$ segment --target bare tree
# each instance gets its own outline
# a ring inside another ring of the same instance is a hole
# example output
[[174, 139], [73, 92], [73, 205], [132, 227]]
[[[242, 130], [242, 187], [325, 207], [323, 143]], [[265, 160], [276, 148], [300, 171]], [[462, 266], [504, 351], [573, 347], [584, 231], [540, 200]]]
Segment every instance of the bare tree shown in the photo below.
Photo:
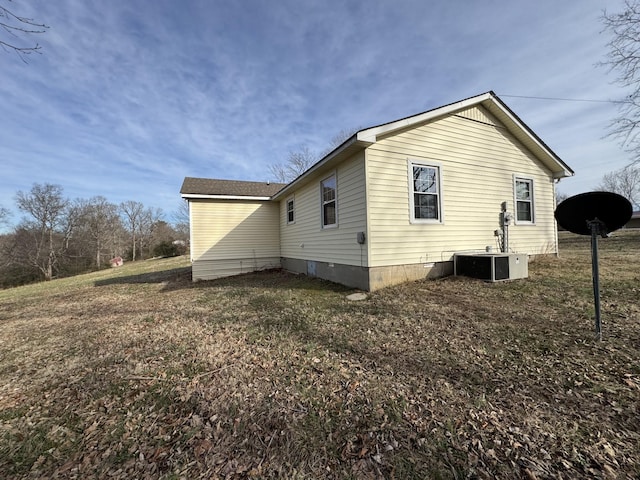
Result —
[[131, 235], [132, 259], [134, 262], [136, 259], [136, 253], [137, 239], [144, 212], [144, 205], [139, 202], [129, 200], [121, 203], [119, 207], [121, 213], [126, 227]]
[[[0, 5], [0, 33], [4, 33], [4, 37], [0, 37], [0, 46], [6, 51], [12, 51], [18, 54], [23, 61], [26, 61], [24, 56], [35, 52], [40, 53], [41, 46], [37, 42], [28, 46], [24, 46], [20, 44], [20, 37], [44, 33], [49, 27], [30, 18], [24, 17], [16, 14], [6, 6]], [[4, 3], [12, 2], [10, 0], [5, 0]]]
[[287, 183], [292, 181], [307, 170], [312, 165], [316, 162], [318, 158], [316, 154], [312, 153], [307, 146], [303, 146], [299, 151], [290, 151], [286, 162], [282, 163], [273, 164], [268, 167], [277, 182]]
[[556, 192], [556, 206], [558, 205], [568, 198], [569, 198], [569, 195], [560, 192]]
[[34, 184], [31, 190], [26, 193], [18, 191], [16, 195], [16, 204], [20, 210], [30, 215], [31, 218], [25, 219], [24, 230], [31, 232], [31, 243], [28, 253], [29, 262], [39, 269], [43, 275], [45, 280], [51, 280], [61, 255], [68, 246], [73, 223], [68, 211], [69, 203], [63, 196], [62, 187], [58, 185], [46, 184]]
[[121, 224], [116, 205], [108, 202], [106, 198], [102, 196], [97, 196], [85, 201], [80, 200], [79, 204], [82, 227], [87, 233], [94, 250], [95, 260], [95, 264], [97, 268], [101, 268], [103, 257], [112, 253], [114, 249], [112, 244], [114, 239], [113, 232], [118, 230]]
[[139, 250], [142, 257], [146, 248], [147, 257], [149, 256], [151, 249], [151, 245], [156, 227], [160, 224], [163, 214], [161, 209], [146, 208], [140, 217], [138, 236]]
[[14, 232], [0, 236], [0, 286], [5, 287], [10, 287], [33, 282], [40, 279], [42, 275], [39, 268], [33, 265], [32, 259], [33, 255], [31, 249], [33, 233], [24, 229], [19, 226]]
[[319, 154], [313, 152], [305, 145], [298, 151], [290, 151], [286, 162], [273, 164], [269, 166], [269, 171], [277, 182], [288, 183], [294, 180], [308, 169], [315, 163], [327, 155], [353, 135], [358, 129], [343, 129], [332, 137], [327, 148]]
[[620, 139], [623, 147], [634, 154], [636, 163], [640, 158], [640, 94], [640, 0], [625, 0], [624, 9], [621, 13], [609, 13], [605, 10], [602, 17], [605, 29], [613, 35], [612, 39], [607, 45], [609, 49], [607, 60], [599, 64], [618, 74], [616, 82], [626, 89], [629, 89], [629, 94], [619, 102], [619, 116], [612, 121], [610, 134]]
[[609, 191], [624, 196], [637, 208], [640, 201], [640, 167], [634, 165], [630, 165], [621, 169], [605, 174], [597, 190]]
[[177, 234], [181, 240], [185, 240], [189, 239], [190, 232], [189, 223], [190, 225], [189, 209], [189, 205], [186, 200], [182, 199], [178, 205], [178, 207], [173, 213], [172, 217], [173, 223], [173, 227]]
[[5, 208], [0, 206], [0, 226], [5, 225], [5, 227], [8, 223], [8, 221], [10, 214], [9, 210]]
[[332, 137], [328, 146], [321, 155], [322, 158], [328, 154], [343, 143], [361, 129], [361, 127], [350, 129], [342, 129]]

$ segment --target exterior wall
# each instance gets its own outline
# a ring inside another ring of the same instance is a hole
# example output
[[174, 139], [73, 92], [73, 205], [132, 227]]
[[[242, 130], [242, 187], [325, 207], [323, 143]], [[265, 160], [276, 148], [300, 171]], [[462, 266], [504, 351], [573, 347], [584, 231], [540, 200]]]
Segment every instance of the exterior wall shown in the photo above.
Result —
[[626, 223], [625, 228], [640, 228], [640, 215], [634, 214], [627, 224]]
[[290, 272], [299, 273], [320, 278], [351, 287], [367, 291], [371, 290], [369, 282], [369, 269], [365, 267], [307, 260], [287, 258], [282, 258], [282, 268]]
[[191, 200], [189, 204], [190, 210], [192, 275], [194, 280], [206, 280], [280, 266], [279, 227], [279, 207], [278, 202], [225, 200]]
[[453, 274], [453, 262], [441, 262], [428, 264], [396, 265], [369, 268], [356, 266], [296, 259], [282, 258], [282, 268], [288, 271], [317, 277], [345, 285], [349, 287], [356, 288], [367, 291], [374, 291], [386, 287], [408, 282], [430, 278], [436, 278]]
[[[370, 251], [369, 267], [396, 265], [426, 264], [452, 260], [453, 252], [483, 250], [488, 246], [499, 249], [494, 231], [499, 229], [499, 216], [502, 202], [507, 201], [509, 211], [515, 215], [514, 196], [514, 173], [534, 180], [535, 225], [511, 225], [509, 229], [510, 251], [532, 254], [545, 253], [557, 253], [557, 239], [553, 214], [555, 206], [554, 182], [550, 172], [482, 107], [476, 106], [464, 112], [444, 117], [421, 126], [380, 139], [366, 150], [367, 195], [369, 235], [367, 239]], [[439, 224], [410, 224], [410, 196], [408, 174], [408, 159], [440, 165], [443, 222]]]
[[[361, 267], [368, 267], [367, 245], [357, 244], [357, 232], [366, 232], [366, 206], [364, 152], [360, 152], [342, 163], [335, 169], [328, 169], [310, 178], [308, 182], [293, 192], [295, 220], [292, 224], [287, 224], [287, 201], [292, 195], [280, 200], [280, 236], [281, 254], [283, 258], [340, 264]], [[337, 227], [322, 228], [320, 182], [334, 172], [336, 173], [337, 189]]]
[[453, 274], [453, 262], [434, 262], [436, 263], [394, 265], [374, 267], [369, 268], [369, 290], [374, 291], [386, 287], [417, 280], [437, 278]]

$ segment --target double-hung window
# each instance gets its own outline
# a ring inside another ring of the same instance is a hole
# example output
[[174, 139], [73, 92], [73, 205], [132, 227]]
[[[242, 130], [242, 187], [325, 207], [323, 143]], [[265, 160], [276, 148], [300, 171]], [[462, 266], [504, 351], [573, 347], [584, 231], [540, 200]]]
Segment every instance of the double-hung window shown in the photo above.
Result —
[[322, 227], [325, 228], [335, 227], [337, 224], [337, 192], [336, 175], [334, 174], [321, 181], [321, 205]]
[[534, 198], [533, 179], [514, 176], [515, 203], [516, 207], [516, 223], [520, 223], [524, 224], [529, 223], [534, 223]]
[[286, 205], [287, 209], [286, 213], [287, 217], [287, 224], [290, 224], [295, 223], [295, 207], [294, 198], [292, 197], [288, 199], [287, 198]]
[[409, 168], [411, 223], [442, 223], [442, 205], [440, 182], [440, 166], [434, 165], [409, 162]]

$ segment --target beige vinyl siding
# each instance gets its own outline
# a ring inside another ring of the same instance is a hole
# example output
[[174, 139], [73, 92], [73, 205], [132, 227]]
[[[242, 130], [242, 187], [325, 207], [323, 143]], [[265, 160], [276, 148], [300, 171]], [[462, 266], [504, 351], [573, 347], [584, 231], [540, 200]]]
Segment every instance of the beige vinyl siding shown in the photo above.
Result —
[[499, 124], [488, 111], [481, 107], [473, 107], [465, 110], [460, 111], [455, 114], [456, 116], [466, 118], [495, 126]]
[[[500, 203], [506, 201], [510, 212], [515, 215], [514, 194], [514, 174], [534, 180], [535, 225], [510, 225], [510, 250], [530, 254], [556, 252], [554, 209], [554, 186], [551, 173], [482, 107], [475, 107], [467, 111], [444, 117], [421, 126], [382, 139], [367, 149], [368, 203], [370, 266], [377, 266], [435, 262], [450, 260], [455, 251], [484, 250], [487, 245], [497, 250], [497, 242], [493, 232], [499, 228]], [[440, 165], [443, 223], [439, 224], [410, 224], [408, 160]]]
[[278, 202], [227, 200], [191, 200], [190, 205], [190, 217], [192, 227], [191, 246], [193, 280], [211, 279], [280, 266], [279, 231], [279, 206]]
[[[281, 200], [280, 221], [281, 253], [282, 257], [359, 266], [367, 266], [367, 258], [366, 245], [357, 244], [357, 232], [366, 231], [365, 176], [364, 167], [364, 152], [360, 152], [342, 163], [335, 169], [326, 170], [316, 175], [294, 192], [295, 204], [295, 224], [287, 224], [286, 207], [286, 199]], [[320, 182], [335, 172], [337, 187], [337, 227], [322, 228]]]

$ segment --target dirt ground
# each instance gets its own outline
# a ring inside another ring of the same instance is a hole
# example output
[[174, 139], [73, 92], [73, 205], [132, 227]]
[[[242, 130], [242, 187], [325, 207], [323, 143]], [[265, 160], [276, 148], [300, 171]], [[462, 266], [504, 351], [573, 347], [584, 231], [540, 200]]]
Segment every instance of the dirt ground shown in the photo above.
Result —
[[640, 467], [640, 232], [626, 231], [600, 242], [603, 342], [595, 340], [589, 238], [562, 234], [560, 256], [532, 260], [528, 279], [494, 284], [460, 277], [416, 282], [382, 290], [356, 303], [345, 298], [352, 290], [322, 281], [276, 271], [192, 284], [186, 258], [139, 262], [117, 269], [0, 292], [0, 478], [168, 478], [351, 478], [445, 479], [482, 478], [639, 478]]

